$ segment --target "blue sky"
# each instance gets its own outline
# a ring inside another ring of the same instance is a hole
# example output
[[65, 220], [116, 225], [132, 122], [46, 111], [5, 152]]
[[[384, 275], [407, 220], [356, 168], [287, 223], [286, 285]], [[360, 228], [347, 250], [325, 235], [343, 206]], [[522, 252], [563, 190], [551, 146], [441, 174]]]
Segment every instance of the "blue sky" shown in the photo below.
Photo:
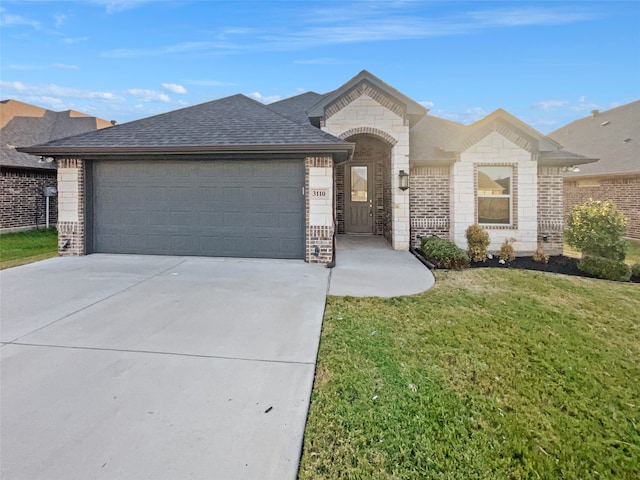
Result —
[[395, 1], [232, 1], [133, 0], [21, 1], [3, 0], [0, 7], [0, 98], [12, 98], [58, 111], [74, 109], [120, 123], [242, 92], [266, 103], [308, 91], [325, 93], [338, 87], [364, 68], [430, 109], [433, 115], [468, 124], [501, 107], [545, 134], [596, 109], [605, 110], [640, 98], [640, 1], [529, 2]]

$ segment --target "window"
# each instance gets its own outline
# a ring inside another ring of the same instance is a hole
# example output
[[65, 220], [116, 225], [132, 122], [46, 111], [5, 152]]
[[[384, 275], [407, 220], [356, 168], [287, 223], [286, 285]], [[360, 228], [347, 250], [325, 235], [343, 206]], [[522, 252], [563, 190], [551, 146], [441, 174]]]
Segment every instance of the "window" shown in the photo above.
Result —
[[368, 192], [367, 166], [351, 166], [351, 202], [367, 202]]
[[477, 187], [478, 221], [479, 224], [499, 225], [509, 225], [511, 222], [511, 200], [513, 167], [509, 166], [480, 166], [477, 170]]

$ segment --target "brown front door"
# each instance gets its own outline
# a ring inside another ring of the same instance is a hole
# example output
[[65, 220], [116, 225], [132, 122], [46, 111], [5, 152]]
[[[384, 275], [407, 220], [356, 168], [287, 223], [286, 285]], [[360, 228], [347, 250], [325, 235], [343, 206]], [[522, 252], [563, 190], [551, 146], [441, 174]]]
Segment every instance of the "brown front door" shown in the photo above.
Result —
[[353, 164], [347, 167], [347, 171], [345, 199], [346, 214], [345, 223], [345, 233], [373, 233], [373, 197], [372, 193], [373, 181], [373, 167], [369, 164]]

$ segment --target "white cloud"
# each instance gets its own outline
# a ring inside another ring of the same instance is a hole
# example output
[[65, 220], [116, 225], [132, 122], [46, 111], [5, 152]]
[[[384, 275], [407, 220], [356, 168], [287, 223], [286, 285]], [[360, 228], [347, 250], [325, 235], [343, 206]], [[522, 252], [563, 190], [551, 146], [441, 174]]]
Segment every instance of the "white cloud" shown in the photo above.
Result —
[[66, 44], [73, 44], [81, 42], [86, 41], [90, 38], [86, 36], [85, 37], [67, 38], [66, 38], [62, 41]]
[[266, 104], [278, 101], [282, 99], [282, 97], [278, 95], [265, 96], [260, 93], [261, 92], [256, 92], [258, 91], [250, 93], [247, 95], [261, 102]]
[[172, 93], [179, 94], [186, 94], [187, 92], [186, 88], [183, 86], [178, 84], [168, 83], [162, 83], [161, 85], [165, 91]]
[[80, 67], [76, 65], [57, 63], [52, 64], [52, 66], [56, 68], [63, 69], [78, 70], [79, 68]]
[[32, 27], [36, 29], [40, 29], [41, 25], [39, 21], [28, 18], [21, 15], [18, 15], [7, 13], [4, 8], [0, 10], [0, 27], [23, 26], [28, 26]]
[[139, 100], [149, 102], [170, 102], [170, 97], [166, 94], [147, 89], [128, 89], [127, 93]]
[[31, 85], [16, 81], [0, 81], [0, 89], [2, 89], [4, 95], [21, 95], [46, 97], [55, 98], [63, 98], [86, 99], [98, 100], [108, 102], [124, 102], [124, 98], [112, 92], [96, 91], [64, 87], [53, 84], [39, 85]]
[[566, 106], [570, 103], [566, 100], [542, 100], [544, 101], [539, 101], [532, 104], [532, 108], [545, 111], [547, 112], [557, 110]]
[[105, 7], [106, 11], [111, 14], [121, 12], [127, 10], [133, 9], [148, 3], [152, 2], [154, 0], [89, 0], [89, 2], [97, 5]]
[[430, 101], [420, 101], [419, 104], [428, 109], [430, 109], [434, 107], [434, 102]]
[[53, 15], [54, 19], [55, 26], [59, 28], [60, 27], [65, 23], [68, 17], [67, 15], [58, 13]]

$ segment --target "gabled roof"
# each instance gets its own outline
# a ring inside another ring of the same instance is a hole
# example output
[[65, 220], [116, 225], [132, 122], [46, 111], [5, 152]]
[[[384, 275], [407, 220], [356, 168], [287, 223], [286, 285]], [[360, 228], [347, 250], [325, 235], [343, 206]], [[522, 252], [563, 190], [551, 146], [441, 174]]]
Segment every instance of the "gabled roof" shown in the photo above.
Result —
[[267, 105], [268, 108], [296, 123], [303, 124], [310, 124], [309, 118], [305, 111], [318, 102], [324, 95], [313, 92], [307, 92], [302, 94], [276, 102]]
[[40, 163], [36, 157], [19, 151], [15, 148], [36, 144], [96, 130], [112, 125], [105, 120], [72, 110], [56, 112], [44, 108], [10, 99], [0, 102], [0, 136], [2, 140], [0, 146], [0, 165], [4, 167], [50, 170], [56, 170], [56, 165], [52, 163]]
[[597, 158], [591, 158], [563, 150], [560, 144], [539, 132], [502, 109], [498, 109], [490, 114], [465, 128], [464, 132], [444, 145], [443, 150], [450, 152], [463, 152], [493, 131], [497, 131], [515, 144], [530, 152], [538, 154], [538, 162], [542, 165], [557, 166], [562, 167], [594, 162]]
[[305, 151], [340, 152], [346, 155], [353, 150], [353, 145], [309, 125], [300, 125], [271, 110], [264, 105], [243, 95], [236, 95], [119, 125], [110, 128], [22, 149], [21, 150], [32, 154], [57, 156], [71, 154], [89, 156], [169, 154], [211, 154], [225, 152], [290, 152]]
[[337, 89], [325, 95], [314, 105], [309, 108], [306, 112], [309, 118], [315, 119], [325, 117], [325, 112], [328, 107], [355, 88], [364, 83], [370, 85], [390, 98], [403, 107], [404, 113], [409, 119], [412, 126], [429, 111], [427, 109], [412, 99], [408, 97], [366, 70], [362, 70], [361, 72]]
[[461, 124], [437, 117], [426, 115], [410, 129], [410, 160], [414, 162], [427, 161], [432, 164], [435, 161], [455, 161], [455, 156], [444, 151], [442, 147], [453, 139], [460, 137], [467, 127]]
[[580, 167], [580, 173], [570, 173], [566, 176], [574, 177], [640, 173], [640, 100], [602, 112], [594, 111], [591, 116], [582, 118], [561, 127], [548, 135], [571, 150], [577, 151], [601, 159], [597, 162]]

